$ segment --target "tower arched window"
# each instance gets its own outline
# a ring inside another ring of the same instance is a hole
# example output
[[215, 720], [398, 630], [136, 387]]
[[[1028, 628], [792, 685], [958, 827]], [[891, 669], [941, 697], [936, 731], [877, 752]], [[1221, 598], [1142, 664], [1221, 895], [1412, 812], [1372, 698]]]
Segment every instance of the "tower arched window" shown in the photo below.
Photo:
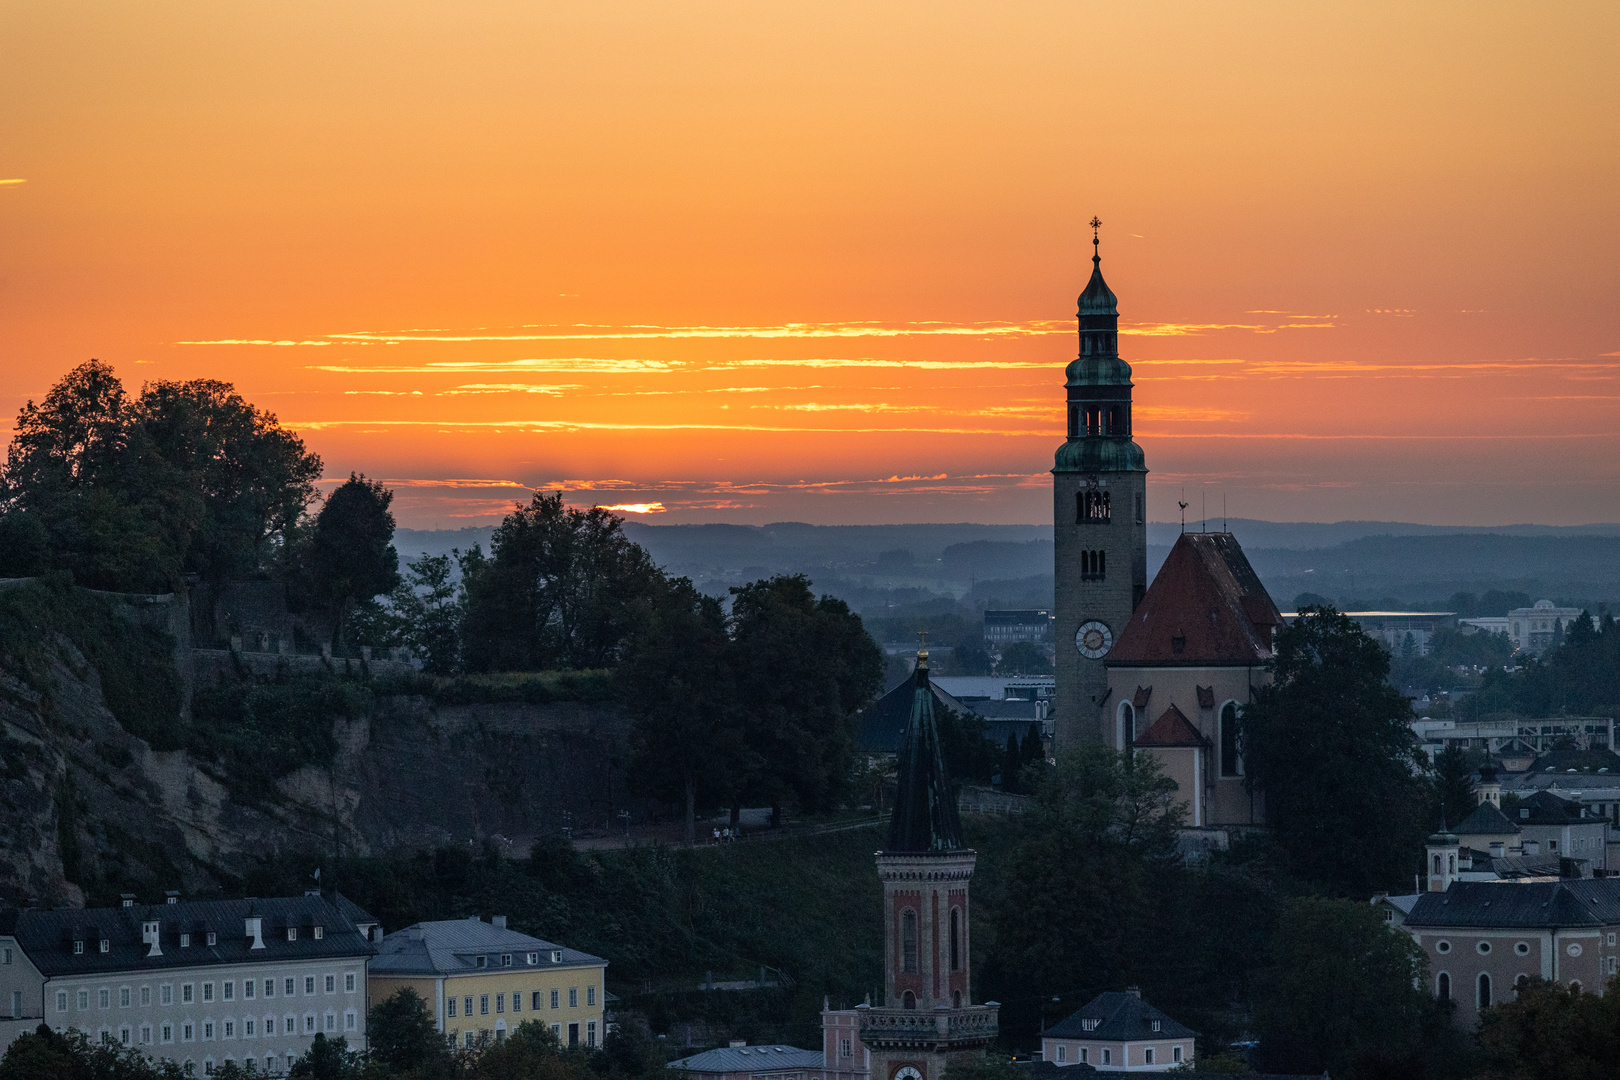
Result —
[[1106, 575], [1106, 550], [1087, 550], [1081, 552], [1081, 580], [1104, 580]]
[[1117, 406], [1108, 408], [1106, 429], [1105, 434], [1113, 435], [1117, 435], [1121, 434], [1121, 409]]
[[1228, 702], [1223, 706], [1220, 716], [1221, 775], [1227, 777], [1236, 777], [1242, 775], [1242, 769], [1239, 751], [1239, 726], [1234, 703]]
[[1448, 973], [1442, 972], [1437, 976], [1436, 985], [1436, 993], [1437, 999], [1443, 1002], [1451, 1000], [1451, 979]]
[[902, 971], [908, 973], [918, 972], [918, 948], [917, 915], [915, 911], [909, 908], [902, 911], [900, 920], [901, 928], [901, 949]]
[[1432, 874], [1438, 876], [1442, 873], [1441, 858], [1440, 854], [1434, 854], [1432, 861], [1433, 863]]
[[1088, 524], [1108, 524], [1111, 520], [1111, 496], [1109, 492], [1091, 489], [1086, 489], [1077, 493], [1077, 523]]
[[1448, 873], [1452, 874], [1456, 874], [1456, 855], [1448, 855], [1447, 861], [1448, 865]]
[[949, 941], [949, 955], [950, 971], [955, 972], [962, 970], [961, 955], [961, 913], [959, 908], [952, 907], [950, 914]]
[[916, 995], [910, 990], [904, 992], [902, 999], [902, 1007], [908, 1010], [915, 1010], [917, 1006], [917, 1002]]
[[1478, 1008], [1482, 1010], [1491, 1006], [1492, 1002], [1492, 988], [1490, 975], [1486, 973], [1481, 973], [1478, 978], [1477, 1000]]

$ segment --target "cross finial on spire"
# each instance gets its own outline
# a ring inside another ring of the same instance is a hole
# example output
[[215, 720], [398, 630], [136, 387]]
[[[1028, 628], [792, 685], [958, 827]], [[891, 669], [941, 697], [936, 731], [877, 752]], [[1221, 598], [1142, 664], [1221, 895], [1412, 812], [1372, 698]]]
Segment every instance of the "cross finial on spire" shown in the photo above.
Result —
[[919, 640], [919, 648], [917, 656], [920, 665], [925, 666], [928, 658], [928, 654], [926, 646], [926, 630], [920, 627], [918, 632]]
[[1094, 215], [1088, 224], [1093, 228], [1094, 234], [1093, 240], [1094, 248], [1094, 252], [1093, 259], [1094, 263], [1100, 263], [1100, 251], [1099, 249], [1100, 241], [1098, 233], [1101, 223], [1100, 218]]

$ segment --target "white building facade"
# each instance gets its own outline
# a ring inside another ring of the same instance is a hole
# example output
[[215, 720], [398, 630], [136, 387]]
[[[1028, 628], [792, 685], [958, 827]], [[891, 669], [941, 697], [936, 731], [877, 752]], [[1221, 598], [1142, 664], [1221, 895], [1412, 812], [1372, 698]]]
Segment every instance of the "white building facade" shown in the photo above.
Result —
[[22, 910], [0, 926], [0, 965], [0, 1005], [12, 1014], [0, 1022], [0, 1036], [6, 1044], [43, 1022], [56, 1031], [79, 1030], [95, 1041], [137, 1048], [150, 1059], [173, 1061], [205, 1077], [228, 1061], [270, 1075], [286, 1073], [318, 1034], [344, 1038], [351, 1049], [365, 1049], [367, 969], [379, 928], [367, 914], [337, 893], [262, 900], [184, 902], [106, 909]]

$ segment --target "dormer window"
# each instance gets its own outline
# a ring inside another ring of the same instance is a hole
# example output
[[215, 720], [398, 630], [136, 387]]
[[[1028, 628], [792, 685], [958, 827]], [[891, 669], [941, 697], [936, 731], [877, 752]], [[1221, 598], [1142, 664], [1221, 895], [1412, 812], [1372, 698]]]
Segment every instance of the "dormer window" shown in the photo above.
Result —
[[82, 955], [85, 950], [85, 942], [81, 939], [75, 939], [72, 944], [72, 951], [74, 955]]
[[1095, 1031], [1099, 1025], [1099, 1018], [1082, 1018], [1082, 1027], [1086, 1032]]
[[483, 955], [478, 955], [475, 960], [475, 967], [480, 969], [487, 967], [487, 957]]
[[191, 933], [180, 933], [180, 948], [189, 948], [191, 941]]
[[99, 940], [99, 952], [105, 954], [110, 952], [110, 940], [104, 937]]
[[320, 925], [313, 926], [313, 936], [315, 940], [323, 940], [324, 927]]
[[538, 960], [538, 952], [529, 952], [526, 956], [526, 963], [531, 966], [537, 964]]
[[554, 950], [551, 954], [551, 961], [554, 963], [561, 963], [563, 958], [562, 950]]
[[287, 929], [287, 941], [294, 942], [298, 939], [298, 928], [295, 926], [289, 926]]
[[512, 954], [502, 954], [501, 959], [501, 965], [504, 969], [512, 966]]
[[217, 933], [213, 931], [208, 931], [206, 934], [206, 942], [207, 946], [212, 947], [217, 944]]
[[1162, 1031], [1162, 1021], [1158, 1019], [1153, 1019], [1151, 1022], [1151, 1030], [1154, 1032], [1158, 1032]]

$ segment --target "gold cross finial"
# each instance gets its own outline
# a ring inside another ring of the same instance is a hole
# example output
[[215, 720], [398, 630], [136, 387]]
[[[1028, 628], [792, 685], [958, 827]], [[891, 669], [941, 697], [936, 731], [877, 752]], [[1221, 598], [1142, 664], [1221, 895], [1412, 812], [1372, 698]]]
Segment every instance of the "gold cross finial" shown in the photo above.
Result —
[[917, 655], [918, 661], [920, 666], [926, 666], [928, 655], [926, 644], [926, 633], [925, 629], [919, 628], [919, 649]]

